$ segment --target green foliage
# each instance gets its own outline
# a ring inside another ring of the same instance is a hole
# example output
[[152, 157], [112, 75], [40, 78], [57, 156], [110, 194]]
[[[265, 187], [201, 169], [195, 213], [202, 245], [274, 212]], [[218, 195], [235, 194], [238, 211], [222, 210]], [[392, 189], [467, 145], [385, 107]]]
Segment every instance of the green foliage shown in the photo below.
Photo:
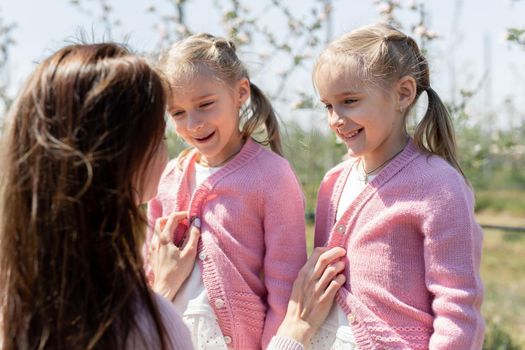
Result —
[[507, 38], [506, 38], [509, 42], [513, 42], [525, 48], [525, 29], [511, 28], [507, 30]]
[[525, 213], [525, 191], [495, 190], [482, 190], [476, 191], [476, 212], [489, 211], [493, 213], [504, 213], [520, 217]]
[[509, 333], [506, 332], [499, 324], [492, 322], [487, 324], [486, 334], [482, 350], [521, 350], [522, 348], [517, 344], [515, 342]]
[[525, 136], [525, 124], [520, 127], [509, 130], [501, 130], [490, 133], [484, 132], [480, 126], [476, 126], [457, 128], [457, 136], [460, 159], [466, 174], [476, 190], [483, 190], [487, 189], [498, 190], [504, 189], [521, 190], [525, 190], [525, 174], [522, 169], [525, 167], [525, 148], [522, 141]]
[[337, 141], [333, 133], [322, 132], [317, 125], [305, 131], [297, 122], [292, 122], [287, 124], [285, 133], [283, 137], [285, 156], [290, 162], [301, 182], [306, 198], [306, 215], [308, 219], [313, 219], [313, 215], [315, 211], [316, 200], [318, 188], [326, 172], [335, 165], [342, 161], [343, 156], [346, 153], [345, 146]]
[[166, 141], [170, 158], [171, 159], [175, 158], [185, 149], [189, 147], [175, 132], [170, 129], [168, 129], [166, 133]]

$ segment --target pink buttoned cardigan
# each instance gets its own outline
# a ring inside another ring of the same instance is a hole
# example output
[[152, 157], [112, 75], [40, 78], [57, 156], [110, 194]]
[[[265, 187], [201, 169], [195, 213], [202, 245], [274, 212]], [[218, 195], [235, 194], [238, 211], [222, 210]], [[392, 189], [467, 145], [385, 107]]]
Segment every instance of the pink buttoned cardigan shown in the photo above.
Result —
[[441, 158], [421, 152], [411, 139], [404, 151], [388, 164], [367, 186], [352, 203], [340, 219], [336, 222], [336, 210], [346, 180], [355, 160], [351, 159], [328, 172], [320, 186], [316, 215], [315, 246], [340, 246], [347, 249], [346, 264], [346, 285], [338, 292], [337, 301], [348, 316], [360, 350], [377, 349], [433, 349], [438, 350], [481, 349], [484, 335], [484, 322], [480, 311], [483, 295], [483, 289], [479, 271], [482, 242], [482, 232], [474, 217], [473, 193], [465, 180], [451, 165]]
[[148, 205], [148, 217], [151, 227], [158, 217], [169, 215], [175, 211], [189, 210], [189, 217], [199, 217], [201, 221], [201, 237], [198, 249], [198, 259], [210, 304], [214, 310], [223, 335], [229, 340], [228, 347], [236, 349], [259, 349], [267, 345], [279, 326], [285, 314], [293, 283], [299, 270], [306, 262], [306, 250], [304, 208], [304, 196], [294, 173], [286, 160], [261, 146], [249, 138], [240, 152], [217, 172], [208, 178], [191, 193], [190, 182], [197, 153], [194, 149], [181, 162], [174, 160], [169, 163], [162, 176], [157, 195]]

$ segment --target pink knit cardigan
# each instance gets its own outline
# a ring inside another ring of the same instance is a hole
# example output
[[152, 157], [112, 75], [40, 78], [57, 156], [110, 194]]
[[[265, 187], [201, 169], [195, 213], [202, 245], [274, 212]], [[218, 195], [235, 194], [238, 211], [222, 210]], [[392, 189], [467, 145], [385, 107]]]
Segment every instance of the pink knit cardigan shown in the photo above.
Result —
[[253, 139], [248, 139], [240, 152], [222, 168], [198, 186], [192, 196], [190, 190], [190, 179], [197, 154], [194, 150], [184, 158], [181, 165], [177, 159], [170, 162], [164, 172], [159, 187], [157, 197], [149, 203], [148, 212], [150, 228], [158, 217], [168, 215], [174, 211], [189, 210], [189, 217], [199, 217], [201, 221], [201, 237], [198, 249], [198, 260], [210, 303], [216, 314], [222, 333], [229, 342], [229, 347], [236, 349], [259, 349], [266, 346], [284, 318], [293, 283], [299, 270], [306, 261], [306, 250], [304, 208], [304, 196], [294, 173], [286, 160], [260, 146]]
[[340, 246], [347, 249], [346, 262], [346, 285], [338, 292], [337, 301], [348, 316], [360, 350], [377, 349], [481, 349], [484, 333], [484, 323], [480, 310], [483, 294], [479, 271], [482, 242], [482, 232], [474, 217], [472, 191], [462, 176], [442, 158], [422, 153], [411, 140], [402, 153], [389, 163], [366, 187], [337, 222], [335, 218], [338, 203], [346, 180], [355, 160], [345, 162], [328, 172], [321, 185], [317, 205], [315, 246]]

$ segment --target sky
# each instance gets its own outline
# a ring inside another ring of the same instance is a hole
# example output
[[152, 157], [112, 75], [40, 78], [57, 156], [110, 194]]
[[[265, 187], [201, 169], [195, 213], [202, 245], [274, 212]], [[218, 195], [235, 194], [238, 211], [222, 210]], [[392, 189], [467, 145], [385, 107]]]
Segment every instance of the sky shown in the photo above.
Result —
[[[496, 115], [497, 124], [502, 127], [511, 126], [525, 116], [525, 49], [509, 44], [504, 38], [505, 30], [510, 27], [525, 28], [525, 0], [430, 0], [424, 2], [427, 10], [427, 26], [439, 34], [440, 38], [432, 42], [428, 48], [431, 71], [431, 83], [445, 100], [452, 100], [452, 91], [475, 88], [480, 81], [484, 82], [480, 92], [468, 103], [468, 109], [477, 122], [485, 123], [489, 111]], [[91, 33], [98, 39], [104, 38], [104, 28], [96, 19], [99, 13], [96, 0], [81, 0], [92, 14], [80, 11], [67, 0], [1, 0], [0, 5], [0, 15], [6, 23], [15, 23], [16, 27], [12, 33], [16, 43], [10, 50], [9, 72], [10, 80], [10, 94], [14, 95], [36, 64], [55, 50], [76, 37], [80, 31]], [[140, 52], [150, 52], [160, 36], [152, 27], [159, 21], [156, 16], [144, 11], [153, 2], [162, 13], [173, 13], [167, 0], [107, 0], [116, 9], [113, 16], [121, 21], [121, 25], [112, 31], [113, 38], [119, 41], [126, 36], [131, 47]], [[381, 20], [372, 0], [333, 0], [334, 13], [331, 32], [334, 38], [354, 28]], [[195, 32], [204, 31], [220, 35], [225, 34], [212, 0], [189, 0], [186, 15], [189, 26]], [[291, 89], [298, 86], [314, 94], [308, 66], [290, 81]], [[262, 87], [272, 84], [272, 75], [279, 71], [279, 61], [251, 78], [261, 80]], [[282, 1], [295, 13], [299, 13], [315, 0], [288, 0]], [[419, 18], [409, 10], [400, 10], [397, 16], [405, 26], [405, 30]], [[265, 19], [277, 28], [286, 26], [269, 12]], [[256, 11], [262, 11], [259, 5], [264, 1], [242, 1]], [[284, 113], [292, 118], [297, 113], [283, 105]], [[505, 102], [510, 99], [514, 102], [515, 110], [511, 110]], [[406, 5], [409, 1], [400, 0], [401, 5]], [[257, 67], [257, 62], [249, 62]]]

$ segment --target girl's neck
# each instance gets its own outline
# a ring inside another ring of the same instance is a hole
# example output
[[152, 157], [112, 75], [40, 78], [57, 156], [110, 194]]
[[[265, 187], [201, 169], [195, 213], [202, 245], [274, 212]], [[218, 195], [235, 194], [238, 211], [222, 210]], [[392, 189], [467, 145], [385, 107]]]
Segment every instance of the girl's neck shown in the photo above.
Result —
[[202, 166], [210, 168], [214, 168], [223, 166], [237, 155], [242, 149], [244, 145], [246, 140], [244, 138], [240, 137], [238, 141], [231, 145], [226, 152], [222, 152], [222, 157], [207, 157], [201, 154], [200, 153], [196, 161]]
[[367, 175], [373, 175], [377, 173], [386, 166], [399, 154], [400, 154], [408, 143], [409, 137], [406, 133], [400, 138], [399, 138], [394, 142], [390, 144], [386, 144], [381, 147], [386, 150], [379, 154], [371, 155], [373, 154], [363, 155], [360, 159], [362, 172]]

